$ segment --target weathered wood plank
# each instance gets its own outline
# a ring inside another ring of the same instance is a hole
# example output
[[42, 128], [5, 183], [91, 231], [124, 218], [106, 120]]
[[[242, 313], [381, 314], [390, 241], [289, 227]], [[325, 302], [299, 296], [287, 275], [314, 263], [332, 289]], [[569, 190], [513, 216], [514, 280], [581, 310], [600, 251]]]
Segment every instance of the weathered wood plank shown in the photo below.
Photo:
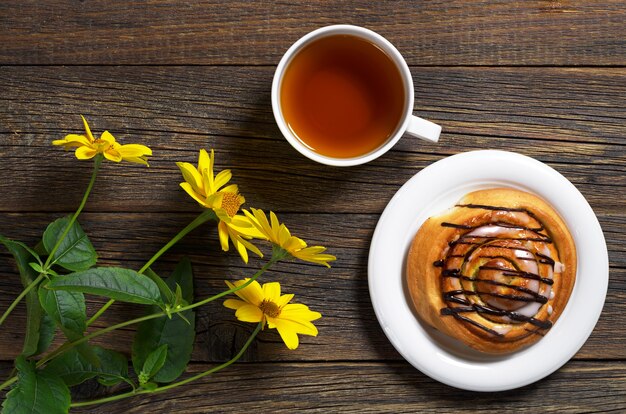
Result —
[[139, 3], [122, 1], [84, 2], [57, 0], [44, 2], [11, 0], [0, 4], [0, 62], [18, 64], [259, 64], [274, 65], [290, 44], [309, 31], [322, 26], [340, 23], [357, 24], [376, 30], [393, 42], [412, 65], [624, 65], [626, 44], [624, 39], [626, 8], [620, 0], [586, 1], [530, 1], [518, 2], [498, 1], [464, 2], [460, 0], [372, 2], [346, 1], [330, 3], [320, 1], [303, 3], [266, 0], [261, 8], [249, 1], [200, 1], [184, 2], [153, 0]]
[[[367, 256], [372, 233], [379, 216], [373, 215], [280, 214], [281, 218], [295, 234], [314, 244], [325, 244], [338, 258], [332, 269], [299, 263], [282, 263], [263, 277], [262, 281], [280, 281], [285, 292], [295, 293], [298, 300], [325, 315], [318, 323], [320, 334], [317, 338], [303, 337], [300, 351], [288, 352], [274, 332], [264, 332], [252, 358], [256, 361], [313, 360], [396, 360], [401, 359], [387, 340], [377, 322], [371, 305], [367, 283]], [[105, 265], [120, 265], [137, 269], [194, 216], [189, 214], [137, 213], [102, 214], [86, 213], [80, 219]], [[189, 256], [194, 266], [197, 297], [207, 297], [224, 289], [224, 279], [232, 280], [250, 276], [258, 267], [260, 260], [254, 258], [247, 267], [234, 252], [222, 254], [213, 228], [209, 225], [196, 230], [170, 251], [154, 268], [165, 276], [183, 255]], [[626, 324], [626, 236], [622, 230], [625, 221], [622, 215], [619, 220], [611, 222], [614, 238], [608, 238], [612, 266], [608, 295], [603, 314], [593, 334], [576, 358], [626, 359], [626, 331], [616, 328]], [[218, 361], [226, 358], [229, 352], [244, 342], [252, 327], [236, 321], [231, 311], [217, 303], [201, 309], [198, 318], [198, 335], [194, 356], [197, 361]], [[0, 233], [33, 243], [56, 214], [0, 214]], [[18, 354], [24, 323], [24, 309], [20, 307], [5, 324], [0, 335], [0, 359], [11, 358]], [[0, 309], [5, 309], [21, 290], [8, 254], [3, 251], [0, 255]], [[141, 316], [140, 308], [117, 303], [102, 319], [102, 326]], [[128, 351], [133, 331], [129, 328], [118, 335], [103, 337], [102, 343], [122, 351]], [[90, 314], [103, 304], [102, 299], [89, 302]]]
[[[79, 113], [87, 115], [98, 134], [106, 127], [123, 142], [143, 142], [154, 148], [155, 156], [150, 169], [107, 165], [104, 169], [107, 178], [97, 183], [94, 195], [99, 211], [128, 211], [132, 208], [147, 211], [192, 211], [196, 208], [176, 187], [181, 178], [173, 161], [194, 161], [199, 147], [216, 147], [218, 168], [232, 168], [243, 193], [257, 206], [287, 211], [310, 212], [380, 213], [397, 188], [420, 169], [448, 155], [475, 149], [499, 149], [516, 151], [534, 157], [556, 168], [576, 185], [600, 214], [620, 214], [625, 208], [624, 196], [626, 157], [626, 69], [469, 68], [419, 68], [413, 73], [419, 98], [415, 108], [419, 114], [442, 124], [445, 129], [439, 144], [427, 144], [406, 136], [390, 153], [367, 165], [348, 169], [338, 169], [316, 164], [299, 155], [282, 139], [271, 114], [269, 96], [272, 68], [174, 67], [72, 67], [61, 68], [5, 67], [0, 73], [0, 84], [5, 92], [0, 101], [0, 167], [4, 179], [0, 181], [0, 211], [67, 211], [74, 208], [88, 179], [90, 163], [80, 163], [58, 149], [49, 148], [51, 140], [80, 130]], [[52, 203], [40, 202], [74, 186], [77, 191]], [[127, 189], [111, 197], [106, 196], [122, 186]]]
[[[406, 363], [392, 362], [351, 363], [294, 363], [266, 364], [244, 363], [236, 364], [217, 374], [168, 392], [119, 401], [87, 408], [76, 412], [104, 413], [119, 412], [135, 413], [152, 412], [176, 412], [195, 413], [218, 412], [265, 412], [288, 413], [303, 411], [316, 413], [337, 412], [366, 413], [474, 413], [489, 414], [495, 412], [538, 413], [591, 413], [624, 412], [626, 408], [626, 362], [606, 362], [572, 361], [545, 379], [520, 389], [497, 393], [477, 393], [459, 390], [441, 384], [427, 377]], [[102, 394], [103, 390], [84, 384], [75, 391], [76, 396], [89, 399]], [[193, 365], [190, 371], [195, 373], [210, 368], [207, 365]], [[0, 372], [9, 373], [8, 363], [0, 363]]]

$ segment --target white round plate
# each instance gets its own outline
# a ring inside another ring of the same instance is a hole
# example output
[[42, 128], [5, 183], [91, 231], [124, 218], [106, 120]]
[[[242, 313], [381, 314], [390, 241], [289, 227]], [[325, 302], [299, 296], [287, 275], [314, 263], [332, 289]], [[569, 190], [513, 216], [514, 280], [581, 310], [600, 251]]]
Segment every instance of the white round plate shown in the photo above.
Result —
[[[476, 391], [500, 391], [512, 389], [532, 383], [554, 372], [569, 360], [580, 349], [591, 333], [599, 317], [605, 300], [608, 283], [608, 256], [604, 237], [598, 220], [584, 197], [566, 178], [550, 167], [532, 158], [505, 151], [485, 150], [458, 154], [441, 160], [423, 169], [402, 186], [388, 204], [377, 225], [370, 248], [368, 270], [370, 295], [377, 318], [387, 337], [400, 354], [417, 369], [434, 379], [454, 387]], [[475, 190], [502, 186], [519, 189], [536, 194], [552, 205], [568, 225], [576, 244], [578, 257], [576, 282], [567, 306], [555, 324], [543, 338], [529, 347], [506, 356], [492, 356], [481, 353], [437, 331], [419, 320], [414, 310], [404, 282], [406, 258], [411, 243], [418, 229], [426, 219], [451, 207], [465, 194]]]

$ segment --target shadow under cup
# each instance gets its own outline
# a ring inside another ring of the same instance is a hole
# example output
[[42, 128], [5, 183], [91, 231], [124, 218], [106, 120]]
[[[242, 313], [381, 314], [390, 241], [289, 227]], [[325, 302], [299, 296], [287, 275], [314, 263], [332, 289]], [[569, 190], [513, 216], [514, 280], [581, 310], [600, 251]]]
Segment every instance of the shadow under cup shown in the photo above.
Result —
[[300, 47], [286, 64], [278, 90], [278, 97], [283, 120], [290, 133], [307, 149], [325, 158], [345, 160], [360, 159], [374, 153], [398, 136], [410, 111], [407, 91], [412, 89], [395, 60], [385, 51], [371, 41], [355, 34], [332, 33], [315, 39]]

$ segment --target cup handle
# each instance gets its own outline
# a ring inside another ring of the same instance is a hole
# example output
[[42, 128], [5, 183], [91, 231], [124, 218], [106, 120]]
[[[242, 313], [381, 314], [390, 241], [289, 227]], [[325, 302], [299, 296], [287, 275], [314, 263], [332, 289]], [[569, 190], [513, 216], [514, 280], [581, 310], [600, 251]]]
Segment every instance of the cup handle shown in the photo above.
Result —
[[410, 135], [427, 141], [434, 142], [438, 142], [442, 127], [439, 125], [411, 114], [406, 132]]

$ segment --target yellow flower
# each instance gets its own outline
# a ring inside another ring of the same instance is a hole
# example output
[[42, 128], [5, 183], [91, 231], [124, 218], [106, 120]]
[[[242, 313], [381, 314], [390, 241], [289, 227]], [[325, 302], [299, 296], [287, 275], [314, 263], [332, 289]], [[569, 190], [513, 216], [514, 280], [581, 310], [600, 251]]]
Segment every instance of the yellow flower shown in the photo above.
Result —
[[199, 154], [198, 164], [197, 168], [187, 162], [176, 162], [185, 181], [179, 185], [195, 200], [202, 206], [214, 211], [219, 221], [218, 230], [221, 247], [225, 251], [229, 251], [229, 239], [247, 264], [249, 250], [262, 257], [261, 253], [258, 248], [248, 241], [252, 238], [263, 238], [247, 217], [237, 214], [241, 205], [245, 202], [245, 198], [239, 194], [237, 185], [227, 185], [232, 176], [230, 170], [224, 170], [214, 175], [214, 150], [209, 154], [203, 148]]
[[[318, 312], [311, 311], [305, 304], [289, 304], [295, 295], [291, 294], [281, 295], [281, 288], [279, 282], [266, 283], [261, 286], [256, 280], [234, 293], [243, 300], [229, 299], [223, 303], [227, 308], [236, 310], [235, 315], [239, 321], [250, 322], [261, 322], [266, 323], [270, 329], [276, 328], [282, 339], [289, 349], [296, 349], [299, 344], [298, 334], [317, 336], [318, 330], [311, 322], [323, 316]], [[250, 280], [246, 279], [232, 283], [225, 281], [230, 289], [240, 286]]]
[[251, 208], [252, 213], [244, 209], [244, 213], [265, 239], [282, 248], [294, 257], [304, 261], [320, 264], [330, 267], [328, 262], [336, 260], [335, 256], [323, 253], [327, 248], [320, 246], [315, 246], [307, 247], [306, 242], [299, 238], [291, 235], [286, 226], [278, 221], [278, 219], [274, 213], [270, 211], [270, 220], [268, 221], [266, 214], [260, 209]]
[[106, 158], [115, 162], [126, 161], [148, 165], [147, 161], [147, 157], [152, 155], [151, 149], [146, 146], [138, 144], [132, 144], [122, 145], [116, 142], [115, 138], [108, 131], [104, 131], [99, 139], [95, 139], [91, 132], [88, 124], [85, 118], [81, 115], [84, 125], [86, 135], [69, 134], [64, 139], [58, 140], [54, 140], [51, 144], [62, 146], [67, 149], [76, 147], [75, 154], [76, 158], [81, 159], [90, 159], [100, 153]]

